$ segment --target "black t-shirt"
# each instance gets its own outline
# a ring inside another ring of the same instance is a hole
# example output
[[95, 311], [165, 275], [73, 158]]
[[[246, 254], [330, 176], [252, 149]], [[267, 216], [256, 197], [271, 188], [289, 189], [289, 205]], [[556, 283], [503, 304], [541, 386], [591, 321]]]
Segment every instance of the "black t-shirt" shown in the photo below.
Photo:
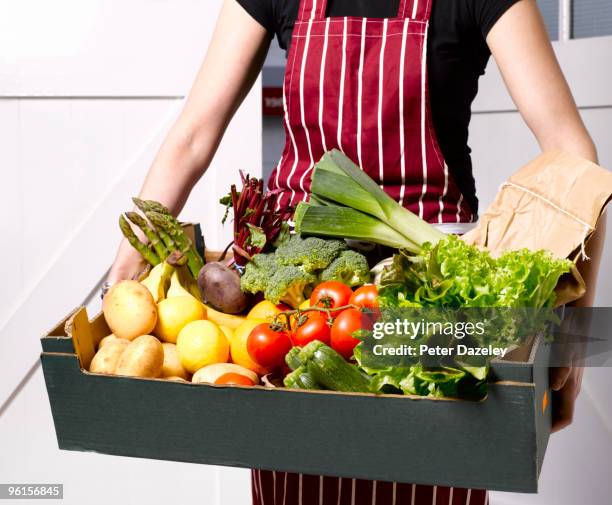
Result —
[[[479, 76], [483, 74], [491, 53], [485, 41], [487, 34], [500, 17], [518, 0], [433, 0], [428, 43], [428, 62], [429, 88], [434, 126], [440, 146], [451, 173], [475, 214], [478, 212], [468, 138], [468, 130], [471, 114], [471, 104], [477, 93]], [[237, 0], [239, 4], [272, 35], [277, 37], [281, 47], [288, 50], [300, 0]], [[378, 18], [395, 17], [399, 8], [399, 0], [328, 0], [327, 15], [332, 17], [353, 16]]]

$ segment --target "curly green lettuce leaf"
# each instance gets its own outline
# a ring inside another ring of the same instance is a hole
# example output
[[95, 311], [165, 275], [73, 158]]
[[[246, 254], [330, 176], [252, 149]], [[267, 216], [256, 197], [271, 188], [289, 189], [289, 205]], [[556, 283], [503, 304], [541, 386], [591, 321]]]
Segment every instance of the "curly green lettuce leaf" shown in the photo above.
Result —
[[436, 306], [453, 308], [474, 307], [551, 307], [555, 300], [555, 288], [561, 276], [570, 271], [571, 264], [570, 260], [554, 258], [548, 251], [530, 251], [526, 249], [506, 252], [499, 258], [492, 258], [488, 252], [467, 244], [455, 236], [450, 235], [432, 247], [427, 243], [417, 256], [409, 256], [403, 253], [396, 254], [391, 265], [385, 269], [381, 277], [379, 293], [381, 304], [388, 307]]
[[[569, 272], [572, 264], [569, 260], [556, 258], [548, 251], [532, 251], [525, 249], [507, 252], [495, 259], [486, 251], [467, 244], [455, 236], [450, 235], [433, 246], [425, 244], [416, 256], [402, 251], [395, 255], [391, 264], [383, 270], [379, 283], [379, 300], [384, 320], [393, 321], [413, 314], [408, 309], [419, 308], [427, 320], [431, 319], [426, 311], [435, 308], [448, 309], [482, 309], [472, 314], [479, 320], [486, 320], [487, 333], [476, 340], [473, 345], [503, 347], [520, 344], [528, 337], [541, 331], [551, 320], [550, 311], [555, 302], [555, 289], [561, 276]], [[409, 373], [403, 366], [381, 370], [369, 370], [375, 377], [374, 384], [381, 389], [398, 386], [404, 393], [431, 396], [481, 396], [485, 394], [489, 358], [476, 360], [465, 358], [441, 364], [449, 366], [424, 367], [426, 362], [421, 356], [419, 363], [409, 367]], [[431, 316], [452, 321], [452, 314], [448, 316], [442, 311]], [[469, 318], [471, 313], [464, 310], [461, 317]]]
[[[416, 365], [411, 368], [410, 372], [400, 383], [400, 387], [405, 394], [434, 397], [452, 397], [478, 399], [483, 398], [486, 394], [486, 381], [475, 377], [466, 370], [449, 367], [437, 367], [434, 369], [426, 369], [420, 365]], [[482, 371], [478, 375], [482, 375]]]

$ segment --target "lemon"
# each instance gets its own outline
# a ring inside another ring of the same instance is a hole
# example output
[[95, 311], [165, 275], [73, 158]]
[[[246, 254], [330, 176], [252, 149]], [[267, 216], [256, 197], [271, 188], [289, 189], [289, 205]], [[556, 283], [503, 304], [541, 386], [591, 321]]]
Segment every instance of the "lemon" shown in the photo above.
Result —
[[263, 320], [270, 321], [278, 314], [282, 312], [276, 305], [269, 301], [264, 300], [254, 305], [251, 309], [247, 315], [247, 319]]
[[249, 335], [254, 328], [260, 324], [268, 322], [263, 319], [248, 319], [234, 330], [234, 334], [230, 341], [230, 347], [232, 362], [242, 366], [260, 375], [265, 375], [269, 371], [253, 361], [250, 356], [247, 349], [247, 340]]
[[181, 363], [184, 368], [192, 373], [207, 365], [227, 362], [229, 357], [229, 344], [227, 338], [221, 329], [209, 320], [199, 320], [188, 323], [179, 333], [177, 341], [177, 352]]
[[203, 319], [207, 316], [203, 304], [191, 296], [175, 296], [177, 297], [168, 298], [158, 303], [157, 308], [158, 314], [157, 323], [154, 330], [154, 334], [163, 341], [172, 343], [176, 343], [179, 332], [190, 322]]

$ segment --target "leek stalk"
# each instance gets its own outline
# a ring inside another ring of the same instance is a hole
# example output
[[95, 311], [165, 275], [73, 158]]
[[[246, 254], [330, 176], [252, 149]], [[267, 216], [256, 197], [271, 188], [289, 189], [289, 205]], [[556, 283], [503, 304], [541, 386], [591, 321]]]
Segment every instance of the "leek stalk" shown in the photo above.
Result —
[[324, 154], [314, 168], [311, 186], [311, 203], [299, 203], [295, 216], [296, 230], [300, 233], [333, 237], [340, 237], [373, 242], [417, 253], [425, 242], [435, 244], [446, 235], [395, 202], [375, 181], [336, 148]]
[[417, 254], [421, 248], [416, 244], [379, 220], [349, 207], [324, 205], [314, 205], [303, 202], [298, 205], [295, 216], [296, 226], [296, 231], [302, 234], [351, 239], [376, 243], [400, 249], [405, 249]]

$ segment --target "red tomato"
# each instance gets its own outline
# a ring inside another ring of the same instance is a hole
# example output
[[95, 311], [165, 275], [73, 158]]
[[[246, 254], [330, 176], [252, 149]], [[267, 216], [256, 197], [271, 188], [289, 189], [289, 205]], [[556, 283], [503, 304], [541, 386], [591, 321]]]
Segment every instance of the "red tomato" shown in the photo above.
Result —
[[331, 328], [331, 347], [348, 360], [352, 356], [354, 347], [361, 341], [353, 337], [353, 333], [361, 329], [372, 329], [372, 322], [369, 316], [357, 309], [346, 309], [337, 316]]
[[318, 340], [328, 345], [330, 342], [330, 333], [331, 329], [328, 323], [327, 317], [322, 312], [311, 311], [302, 314], [300, 318], [302, 324], [298, 324], [295, 329], [291, 338], [292, 342], [294, 346], [302, 347], [314, 340]]
[[360, 308], [364, 308], [375, 309], [379, 308], [379, 304], [377, 298], [378, 294], [376, 285], [372, 284], [367, 284], [357, 289], [352, 295], [348, 303], [358, 306]]
[[368, 314], [374, 321], [380, 318], [380, 313], [381, 313], [377, 296], [378, 296], [377, 287], [373, 284], [368, 284], [359, 288], [354, 292], [349, 301], [349, 304], [355, 305], [359, 308], [364, 309], [364, 312]]
[[233, 384], [240, 385], [253, 386], [254, 382], [249, 378], [241, 374], [235, 373], [226, 373], [217, 378], [214, 384]]
[[281, 303], [276, 304], [276, 306], [281, 312], [285, 312], [291, 310], [292, 310], [292, 308], [286, 304], [281, 302]]
[[[351, 288], [347, 285], [338, 281], [327, 281], [318, 285], [311, 294], [310, 302], [311, 306], [317, 306], [329, 308], [335, 308], [347, 305], [352, 294]], [[335, 317], [337, 314], [331, 313]]]
[[270, 323], [261, 323], [252, 330], [247, 339], [247, 351], [251, 358], [258, 364], [263, 367], [274, 367], [281, 366], [284, 362], [285, 356], [292, 346], [288, 334], [282, 331], [277, 331], [270, 327]]

